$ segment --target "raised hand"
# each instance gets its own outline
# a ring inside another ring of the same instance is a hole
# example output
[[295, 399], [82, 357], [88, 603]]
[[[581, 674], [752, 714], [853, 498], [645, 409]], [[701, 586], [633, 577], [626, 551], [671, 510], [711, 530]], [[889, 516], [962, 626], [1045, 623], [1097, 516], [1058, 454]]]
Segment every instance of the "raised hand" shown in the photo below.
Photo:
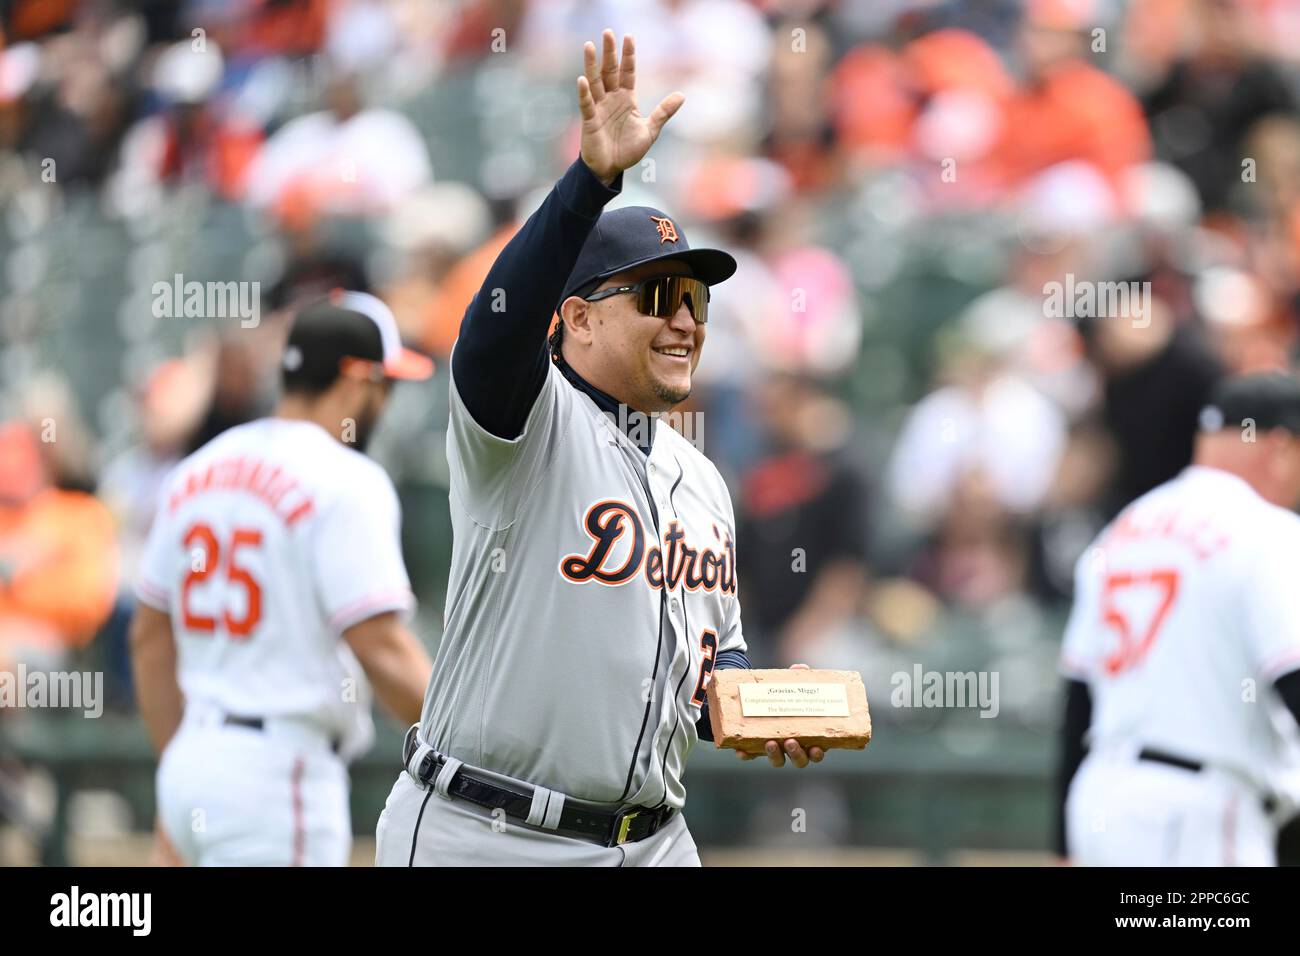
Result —
[[680, 92], [674, 92], [663, 99], [647, 118], [639, 112], [635, 98], [635, 46], [632, 36], [624, 35], [621, 61], [616, 55], [615, 37], [612, 30], [605, 30], [602, 36], [603, 51], [598, 71], [595, 45], [590, 42], [584, 44], [584, 75], [577, 78], [578, 100], [582, 118], [581, 157], [585, 163], [607, 186], [623, 171], [638, 163], [656, 140], [664, 124], [681, 106], [685, 98]]

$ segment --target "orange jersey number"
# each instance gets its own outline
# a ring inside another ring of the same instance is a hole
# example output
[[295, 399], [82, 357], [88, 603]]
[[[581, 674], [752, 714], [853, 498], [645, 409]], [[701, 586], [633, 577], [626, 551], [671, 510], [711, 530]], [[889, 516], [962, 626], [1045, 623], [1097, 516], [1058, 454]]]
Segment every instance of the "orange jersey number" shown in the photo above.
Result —
[[[1103, 661], [1107, 675], [1115, 676], [1142, 662], [1153, 645], [1177, 595], [1179, 583], [1179, 572], [1174, 569], [1164, 569], [1141, 573], [1115, 573], [1107, 576], [1104, 583], [1102, 606], [1104, 623], [1114, 629], [1118, 638], [1118, 646]], [[1119, 608], [1116, 600], [1119, 592], [1132, 588], [1155, 588], [1158, 602], [1143, 631], [1139, 635], [1130, 616]]]
[[[247, 639], [260, 621], [262, 610], [262, 588], [247, 568], [239, 566], [239, 550], [249, 547], [260, 547], [263, 535], [257, 530], [241, 528], [233, 530], [229, 547], [226, 551], [225, 574], [229, 583], [241, 585], [246, 592], [245, 612], [241, 618], [235, 619], [228, 609], [222, 611], [222, 624], [230, 637], [241, 640]], [[191, 564], [182, 587], [182, 616], [185, 629], [201, 633], [215, 633], [217, 623], [216, 618], [196, 613], [190, 607], [190, 592], [192, 587], [203, 582], [216, 572], [221, 563], [220, 547], [216, 535], [206, 523], [196, 523], [187, 532], [183, 540], [185, 546], [191, 555]]]

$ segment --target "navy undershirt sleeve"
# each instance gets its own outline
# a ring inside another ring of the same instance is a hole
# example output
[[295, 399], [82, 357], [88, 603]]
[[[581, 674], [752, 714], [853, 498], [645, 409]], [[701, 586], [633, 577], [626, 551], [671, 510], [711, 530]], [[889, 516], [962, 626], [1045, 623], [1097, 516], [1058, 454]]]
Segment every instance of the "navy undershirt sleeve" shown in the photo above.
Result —
[[[715, 671], [727, 668], [750, 668], [751, 665], [744, 652], [739, 650], [728, 650], [720, 653], [715, 660], [713, 670]], [[700, 718], [696, 722], [698, 739], [712, 741], [713, 735], [707, 700], [702, 707]]]
[[1088, 684], [1067, 678], [1064, 713], [1061, 725], [1061, 742], [1056, 781], [1053, 845], [1060, 856], [1068, 856], [1069, 850], [1067, 839], [1066, 814], [1065, 810], [1070, 784], [1086, 754], [1085, 738], [1092, 720], [1092, 703]]
[[603, 207], [621, 191], [622, 174], [607, 188], [579, 158], [566, 170], [541, 205], [502, 250], [464, 316], [450, 364], [458, 393], [477, 425], [500, 438], [518, 438], [544, 382], [547, 368], [546, 335], [574, 264]]
[[1274, 685], [1286, 707], [1296, 721], [1300, 724], [1300, 670], [1293, 670], [1277, 678]]

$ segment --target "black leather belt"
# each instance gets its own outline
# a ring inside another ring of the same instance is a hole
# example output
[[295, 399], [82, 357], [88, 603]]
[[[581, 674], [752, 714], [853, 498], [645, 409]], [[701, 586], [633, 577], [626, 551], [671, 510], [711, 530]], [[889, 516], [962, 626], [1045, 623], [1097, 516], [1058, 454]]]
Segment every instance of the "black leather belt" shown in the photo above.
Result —
[[1200, 772], [1205, 765], [1201, 762], [1185, 758], [1154, 748], [1145, 747], [1138, 753], [1138, 759], [1146, 761], [1155, 762], [1181, 768], [1193, 772]]
[[[228, 726], [235, 726], [255, 730], [260, 732], [265, 730], [265, 718], [226, 714], [223, 719], [223, 723]], [[336, 737], [330, 736], [328, 740], [332, 752], [337, 754], [340, 747], [340, 740]]]
[[[556, 827], [550, 831], [566, 836], [594, 841], [609, 847], [646, 839], [662, 828], [674, 816], [675, 808], [665, 807], [654, 808], [634, 807], [611, 811], [585, 806], [579, 807], [566, 800]], [[448, 794], [488, 809], [502, 809], [510, 817], [526, 824], [533, 806], [533, 789], [526, 784], [506, 787], [477, 775], [462, 765], [446, 788]], [[423, 786], [431, 786], [447, 758], [432, 749], [423, 759], [415, 775]], [[403, 763], [408, 766], [419, 746], [414, 725], [407, 733], [403, 747]]]
[[263, 718], [257, 717], [246, 717], [227, 714], [224, 718], [223, 723], [229, 726], [236, 726], [255, 730], [263, 732], [265, 723]]
[[[1201, 772], [1205, 766], [1203, 762], [1183, 757], [1155, 748], [1143, 747], [1138, 754], [1138, 760], [1159, 763], [1179, 768], [1195, 773]], [[1272, 795], [1264, 794], [1260, 797], [1265, 814], [1272, 814], [1277, 806], [1276, 800]]]

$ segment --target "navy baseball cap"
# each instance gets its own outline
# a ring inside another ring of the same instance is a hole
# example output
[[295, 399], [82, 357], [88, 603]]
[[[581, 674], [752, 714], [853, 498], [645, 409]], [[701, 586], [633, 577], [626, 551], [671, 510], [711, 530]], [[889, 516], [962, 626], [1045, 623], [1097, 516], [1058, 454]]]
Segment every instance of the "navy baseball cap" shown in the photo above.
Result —
[[1199, 422], [1200, 431], [1213, 432], [1228, 428], [1238, 429], [1249, 419], [1260, 433], [1281, 427], [1295, 435], [1300, 435], [1300, 381], [1288, 373], [1270, 372], [1236, 376], [1225, 379], [1215, 388], [1209, 403], [1201, 410]]
[[738, 264], [730, 254], [717, 249], [691, 249], [685, 235], [672, 218], [661, 211], [648, 206], [630, 206], [604, 211], [584, 244], [557, 306], [570, 296], [589, 294], [601, 282], [615, 274], [650, 262], [670, 259], [687, 263], [695, 277], [710, 285], [720, 283], [735, 273]]
[[371, 294], [337, 289], [303, 307], [293, 321], [281, 360], [282, 371], [286, 378], [326, 386], [337, 378], [344, 360], [355, 359], [372, 364], [378, 374], [395, 379], [418, 380], [429, 378], [433, 371], [433, 363], [428, 357], [403, 347], [396, 320], [388, 306]]

